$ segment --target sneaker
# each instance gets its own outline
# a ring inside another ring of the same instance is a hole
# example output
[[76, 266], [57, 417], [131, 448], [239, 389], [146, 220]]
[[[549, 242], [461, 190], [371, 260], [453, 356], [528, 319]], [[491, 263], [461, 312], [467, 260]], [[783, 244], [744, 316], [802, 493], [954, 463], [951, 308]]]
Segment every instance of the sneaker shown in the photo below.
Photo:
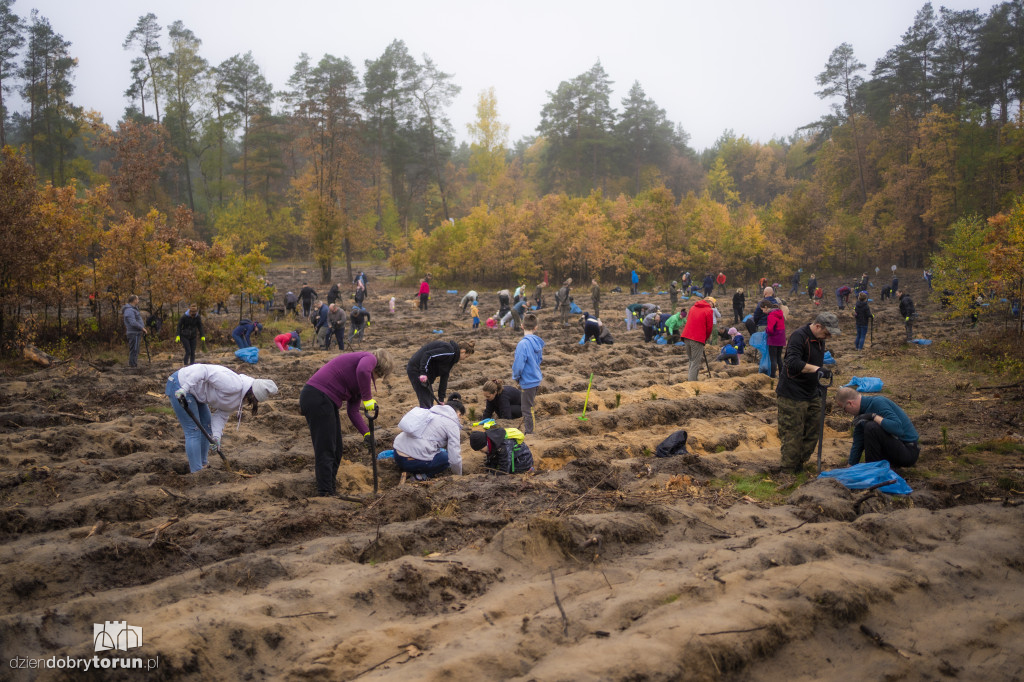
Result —
[[413, 475], [414, 480], [419, 481], [425, 481], [429, 480], [429, 476], [427, 474], [421, 473], [417, 473]]

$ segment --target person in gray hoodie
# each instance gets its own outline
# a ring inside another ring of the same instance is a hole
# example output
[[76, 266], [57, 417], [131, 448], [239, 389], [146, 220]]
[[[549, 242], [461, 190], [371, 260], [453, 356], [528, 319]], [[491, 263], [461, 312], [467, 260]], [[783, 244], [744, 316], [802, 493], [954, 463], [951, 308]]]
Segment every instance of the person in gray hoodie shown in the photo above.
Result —
[[147, 332], [141, 313], [137, 306], [139, 300], [137, 295], [133, 294], [128, 297], [127, 302], [121, 310], [125, 327], [129, 351], [129, 368], [136, 368], [139, 354], [141, 339]]
[[428, 409], [417, 407], [409, 411], [400, 421], [398, 425], [401, 431], [394, 440], [395, 462], [400, 471], [413, 474], [416, 480], [425, 480], [450, 468], [454, 475], [462, 475], [461, 441], [461, 423], [466, 411], [460, 399], [452, 398], [448, 402], [435, 405]]

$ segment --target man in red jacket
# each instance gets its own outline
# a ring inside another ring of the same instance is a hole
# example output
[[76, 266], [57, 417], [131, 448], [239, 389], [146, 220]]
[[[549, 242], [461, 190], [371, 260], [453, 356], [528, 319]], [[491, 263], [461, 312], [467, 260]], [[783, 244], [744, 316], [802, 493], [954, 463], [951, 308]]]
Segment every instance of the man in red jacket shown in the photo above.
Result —
[[698, 381], [706, 342], [710, 337], [714, 328], [714, 314], [712, 305], [708, 300], [700, 299], [690, 308], [682, 335], [689, 357], [689, 366], [688, 381]]
[[726, 275], [721, 270], [716, 277], [716, 281], [719, 286], [720, 291], [721, 295], [726, 295], [727, 293], [725, 286], [727, 280]]

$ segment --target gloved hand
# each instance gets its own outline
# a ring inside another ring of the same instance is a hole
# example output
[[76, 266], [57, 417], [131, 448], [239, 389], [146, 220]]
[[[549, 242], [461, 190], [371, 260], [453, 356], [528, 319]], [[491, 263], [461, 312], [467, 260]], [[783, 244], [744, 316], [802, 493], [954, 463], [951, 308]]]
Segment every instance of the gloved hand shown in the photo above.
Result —
[[205, 336], [203, 336], [199, 339], [204, 342], [206, 341]]
[[175, 342], [178, 343], [179, 343], [181, 339], [180, 335], [175, 337]]
[[861, 423], [865, 423], [869, 421], [874, 421], [875, 413], [869, 413], [865, 413], [859, 414], [855, 417], [853, 422], [855, 426], [856, 425]]
[[817, 377], [827, 379], [832, 377], [832, 370], [827, 367], [821, 367], [817, 372]]
[[215, 438], [213, 442], [209, 446], [208, 452], [212, 452], [215, 453], [220, 451], [220, 447], [221, 443], [219, 438]]
[[910, 317], [908, 316], [909, 317], [905, 317], [905, 322], [909, 322], [910, 321]]
[[365, 411], [372, 411], [377, 405], [375, 399], [364, 400], [362, 404]]
[[428, 377], [425, 375], [419, 375], [419, 380], [422, 385], [426, 385], [428, 381]]
[[187, 393], [184, 388], [179, 388], [174, 393], [175, 397], [179, 400], [183, 399], [186, 397]]
[[364, 442], [368, 442], [371, 437], [371, 433], [369, 431], [364, 434], [363, 435]]
[[367, 321], [366, 323], [366, 327], [369, 328], [371, 325], [370, 321]]

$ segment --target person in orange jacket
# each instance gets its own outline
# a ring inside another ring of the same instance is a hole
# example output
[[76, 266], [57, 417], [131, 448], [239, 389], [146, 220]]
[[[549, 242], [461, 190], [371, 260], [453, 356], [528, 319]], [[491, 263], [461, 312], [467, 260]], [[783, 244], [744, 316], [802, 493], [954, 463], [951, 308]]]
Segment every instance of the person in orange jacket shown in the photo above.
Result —
[[682, 336], [689, 355], [689, 366], [688, 381], [698, 381], [704, 352], [704, 346], [714, 331], [714, 313], [712, 304], [701, 298], [690, 309], [687, 315], [687, 320], [683, 330]]

